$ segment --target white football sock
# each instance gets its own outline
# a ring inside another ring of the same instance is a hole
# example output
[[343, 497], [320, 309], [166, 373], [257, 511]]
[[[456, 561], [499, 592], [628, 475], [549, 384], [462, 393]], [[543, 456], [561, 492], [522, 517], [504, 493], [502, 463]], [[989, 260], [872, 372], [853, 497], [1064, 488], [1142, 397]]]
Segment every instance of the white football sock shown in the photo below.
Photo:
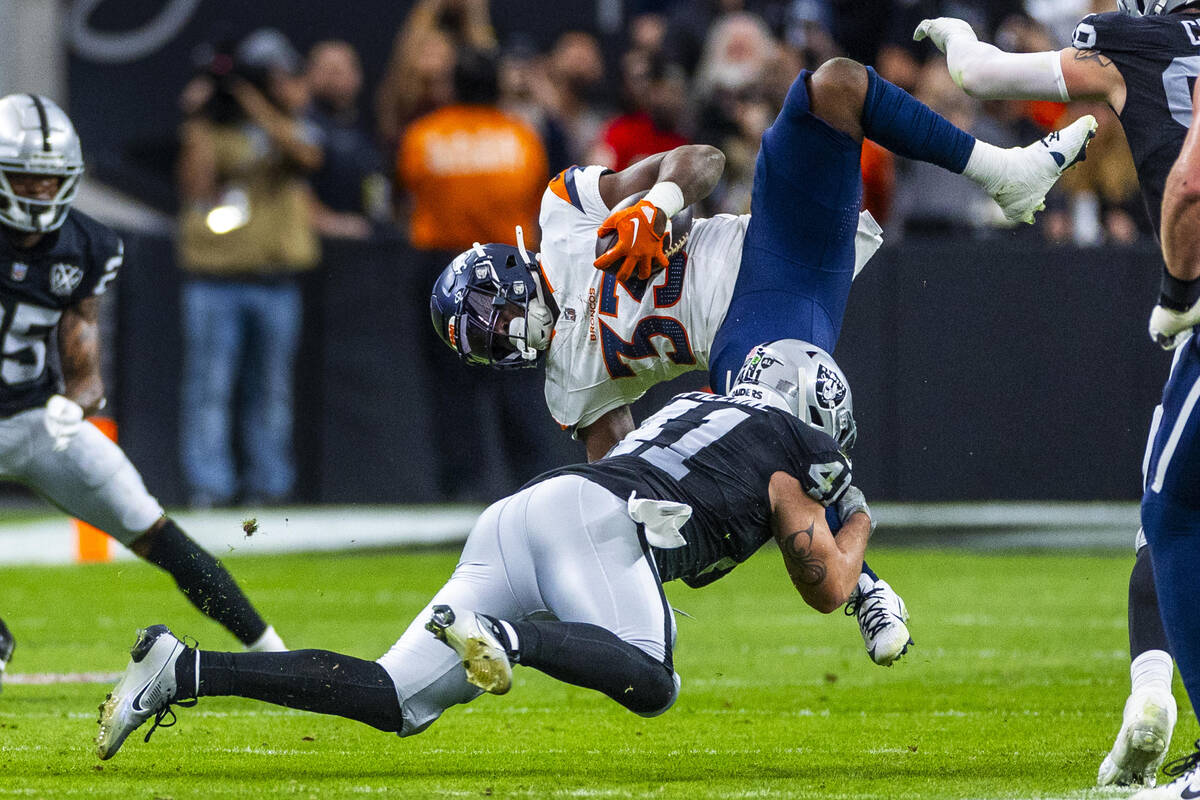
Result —
[[968, 163], [961, 174], [974, 181], [990, 194], [996, 190], [1004, 179], [1011, 154], [1006, 150], [977, 139], [975, 145], [970, 155]]
[[268, 626], [261, 636], [253, 642], [245, 646], [246, 652], [280, 652], [287, 651], [287, 648], [283, 641], [272, 626]]
[[1141, 654], [1133, 660], [1130, 667], [1131, 681], [1131, 694], [1147, 689], [1170, 694], [1173, 671], [1172, 657], [1166, 652], [1161, 650], [1150, 650]]

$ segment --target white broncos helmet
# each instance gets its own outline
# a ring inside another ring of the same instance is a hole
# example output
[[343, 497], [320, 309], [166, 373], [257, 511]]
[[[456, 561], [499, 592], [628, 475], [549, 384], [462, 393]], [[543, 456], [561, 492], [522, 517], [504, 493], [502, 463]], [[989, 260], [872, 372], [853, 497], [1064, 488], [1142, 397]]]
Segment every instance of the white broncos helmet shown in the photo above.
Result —
[[832, 357], [816, 345], [796, 339], [783, 339], [755, 347], [746, 358], [729, 393], [733, 396], [750, 398], [791, 413], [809, 425], [830, 435], [844, 451], [850, 449], [855, 442], [856, 432], [850, 388], [844, 375]]
[[[55, 231], [62, 225], [76, 193], [84, 167], [79, 137], [66, 113], [54, 102], [44, 97], [31, 94], [14, 94], [0, 98], [0, 224], [22, 231], [36, 233]], [[24, 197], [15, 193], [9, 180], [9, 173], [27, 173], [62, 177], [61, 186], [52, 199], [41, 200]]]
[[1117, 7], [1119, 11], [1134, 16], [1145, 16], [1160, 15], [1170, 13], [1180, 8], [1197, 2], [1197, 0], [1117, 0]]

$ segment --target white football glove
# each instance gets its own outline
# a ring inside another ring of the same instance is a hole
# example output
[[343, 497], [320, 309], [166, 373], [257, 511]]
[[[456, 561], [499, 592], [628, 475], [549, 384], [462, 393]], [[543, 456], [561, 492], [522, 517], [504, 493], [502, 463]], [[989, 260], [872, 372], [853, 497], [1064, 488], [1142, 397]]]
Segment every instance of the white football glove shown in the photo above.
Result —
[[1174, 350], [1190, 336], [1193, 327], [1200, 324], [1200, 301], [1185, 311], [1176, 311], [1157, 304], [1152, 311], [1149, 321], [1149, 329], [1150, 337], [1165, 350]]
[[67, 448], [71, 440], [79, 431], [83, 423], [84, 415], [82, 407], [72, 400], [64, 396], [56, 394], [49, 399], [46, 405], [43, 419], [45, 428], [54, 440], [53, 451], [61, 452]]
[[840, 524], [844, 525], [853, 514], [861, 512], [867, 515], [870, 520], [870, 531], [873, 532], [876, 526], [875, 520], [869, 509], [864, 493], [855, 486], [851, 485], [844, 492], [836, 504], [836, 511]]
[[920, 41], [928, 38], [941, 52], [945, 53], [947, 41], [953, 36], [966, 36], [973, 40], [977, 40], [977, 36], [969, 24], [963, 20], [949, 17], [942, 17], [934, 19], [925, 19], [917, 27], [913, 35], [914, 41]]

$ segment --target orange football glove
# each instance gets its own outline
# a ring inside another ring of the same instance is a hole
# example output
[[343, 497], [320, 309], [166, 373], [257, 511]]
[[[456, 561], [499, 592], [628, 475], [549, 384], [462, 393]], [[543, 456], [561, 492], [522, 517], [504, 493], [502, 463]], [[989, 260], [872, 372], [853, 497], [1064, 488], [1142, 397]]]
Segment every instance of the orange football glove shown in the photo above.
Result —
[[668, 259], [664, 251], [663, 242], [665, 235], [667, 219], [663, 211], [645, 199], [630, 207], [613, 212], [597, 230], [598, 238], [616, 231], [617, 243], [595, 259], [594, 266], [598, 269], [605, 270], [620, 262], [616, 272], [617, 279], [624, 282], [636, 271], [638, 279], [650, 279], [656, 265], [660, 269], [668, 267]]

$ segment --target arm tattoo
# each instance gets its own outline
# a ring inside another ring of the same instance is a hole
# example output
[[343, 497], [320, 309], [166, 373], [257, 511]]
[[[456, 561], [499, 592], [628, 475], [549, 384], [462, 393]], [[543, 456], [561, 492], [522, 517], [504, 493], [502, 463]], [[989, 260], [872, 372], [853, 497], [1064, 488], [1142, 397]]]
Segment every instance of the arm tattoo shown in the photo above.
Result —
[[780, 542], [785, 557], [799, 568], [790, 570], [793, 580], [798, 583], [808, 585], [818, 585], [823, 582], [826, 576], [826, 567], [821, 558], [812, 554], [814, 523], [809, 525], [807, 529], [798, 531]]
[[1074, 55], [1074, 61], [1094, 61], [1102, 67], [1108, 67], [1113, 64], [1112, 60], [1106, 57], [1100, 52], [1096, 50], [1078, 50]]
[[98, 402], [104, 393], [100, 372], [100, 352], [99, 307], [98, 299], [90, 298], [81, 302], [64, 314], [58, 331], [60, 360], [67, 394], [78, 395], [86, 409], [93, 402]]

